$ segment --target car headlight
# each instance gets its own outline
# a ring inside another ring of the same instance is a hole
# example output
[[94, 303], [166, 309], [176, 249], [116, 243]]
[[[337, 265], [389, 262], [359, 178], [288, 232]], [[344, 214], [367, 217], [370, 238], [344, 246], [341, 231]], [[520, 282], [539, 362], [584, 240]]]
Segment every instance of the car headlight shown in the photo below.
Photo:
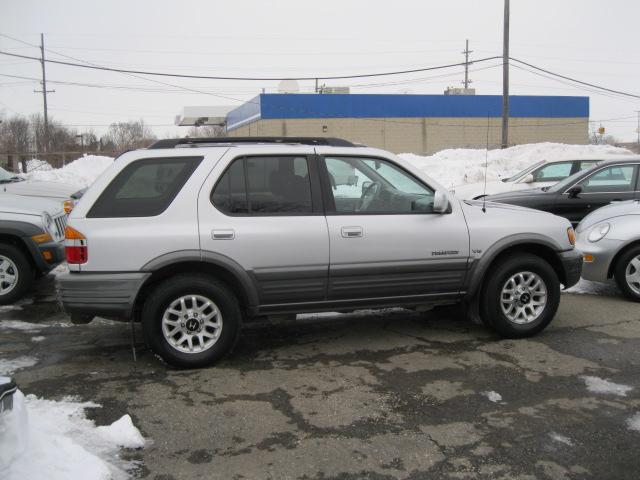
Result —
[[588, 240], [593, 243], [597, 242], [606, 236], [610, 229], [610, 223], [600, 223], [593, 227], [591, 231], [588, 236]]
[[42, 218], [44, 228], [47, 233], [53, 236], [54, 230], [54, 221], [50, 214], [46, 213], [43, 213]]

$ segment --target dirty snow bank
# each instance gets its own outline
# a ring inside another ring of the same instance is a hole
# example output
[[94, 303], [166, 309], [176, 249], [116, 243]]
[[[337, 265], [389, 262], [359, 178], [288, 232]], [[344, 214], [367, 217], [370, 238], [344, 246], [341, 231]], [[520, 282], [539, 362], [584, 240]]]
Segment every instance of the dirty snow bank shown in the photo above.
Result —
[[124, 479], [128, 477], [127, 470], [135, 467], [135, 463], [126, 461], [119, 457], [120, 448], [142, 448], [146, 442], [127, 414], [109, 426], [96, 427], [93, 421], [86, 418], [85, 409], [101, 407], [91, 402], [81, 403], [72, 398], [65, 398], [61, 401], [44, 400], [31, 395], [25, 396], [18, 391], [14, 398], [14, 410], [3, 416], [0, 422], [0, 477], [6, 480], [41, 479], [54, 480], [91, 480]]
[[505, 149], [488, 150], [488, 155], [486, 149], [446, 149], [429, 156], [421, 156], [409, 153], [404, 153], [399, 156], [447, 188], [466, 183], [480, 182], [484, 180], [485, 162], [485, 156], [487, 156], [487, 181], [499, 180], [498, 175], [509, 176], [541, 160], [553, 160], [567, 158], [577, 158], [592, 155], [617, 154], [630, 154], [628, 150], [607, 145], [571, 145], [555, 143], [538, 143], [519, 145]]
[[0, 376], [9, 375], [20, 369], [32, 366], [37, 363], [37, 359], [33, 357], [25, 356], [21, 356], [13, 359], [0, 358]]
[[58, 169], [37, 169], [26, 174], [25, 177], [32, 180], [45, 181], [50, 181], [76, 185], [80, 188], [90, 186], [102, 172], [111, 165], [114, 159], [110, 157], [91, 155], [86, 155]]
[[579, 294], [604, 295], [609, 296], [620, 296], [620, 291], [613, 281], [608, 282], [606, 283], [592, 282], [581, 278], [577, 284], [564, 291], [565, 292]]

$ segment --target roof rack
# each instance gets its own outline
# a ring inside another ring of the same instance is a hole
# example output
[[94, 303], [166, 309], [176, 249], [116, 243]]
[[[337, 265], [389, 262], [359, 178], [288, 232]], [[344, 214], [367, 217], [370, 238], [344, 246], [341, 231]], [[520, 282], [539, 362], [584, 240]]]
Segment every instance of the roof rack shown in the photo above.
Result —
[[354, 147], [358, 145], [344, 139], [328, 137], [199, 137], [193, 138], [164, 139], [157, 141], [148, 147], [148, 149], [171, 149], [180, 146], [189, 146], [194, 147], [200, 144], [222, 144], [245, 143], [269, 143], [294, 144], [332, 146], [349, 147]]

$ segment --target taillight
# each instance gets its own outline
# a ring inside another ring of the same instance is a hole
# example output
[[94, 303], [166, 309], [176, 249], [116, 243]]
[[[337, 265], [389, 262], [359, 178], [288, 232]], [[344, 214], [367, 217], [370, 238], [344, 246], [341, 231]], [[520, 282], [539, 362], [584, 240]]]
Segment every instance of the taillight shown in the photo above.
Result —
[[80, 232], [69, 226], [65, 227], [65, 248], [67, 263], [70, 264], [85, 264], [88, 260], [88, 250], [86, 237]]

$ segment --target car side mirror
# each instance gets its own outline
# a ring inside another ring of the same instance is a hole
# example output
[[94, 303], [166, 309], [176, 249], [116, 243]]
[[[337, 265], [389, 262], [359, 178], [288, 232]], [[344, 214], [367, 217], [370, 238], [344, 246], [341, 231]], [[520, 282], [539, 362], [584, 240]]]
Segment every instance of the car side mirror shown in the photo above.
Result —
[[523, 179], [522, 183], [533, 183], [535, 180], [533, 174], [527, 174]]
[[582, 186], [578, 185], [575, 186], [571, 188], [567, 191], [569, 198], [577, 198], [582, 191], [583, 190]]
[[442, 190], [437, 190], [434, 195], [433, 206], [433, 212], [442, 214], [451, 213], [452, 209], [450, 200], [446, 192]]

